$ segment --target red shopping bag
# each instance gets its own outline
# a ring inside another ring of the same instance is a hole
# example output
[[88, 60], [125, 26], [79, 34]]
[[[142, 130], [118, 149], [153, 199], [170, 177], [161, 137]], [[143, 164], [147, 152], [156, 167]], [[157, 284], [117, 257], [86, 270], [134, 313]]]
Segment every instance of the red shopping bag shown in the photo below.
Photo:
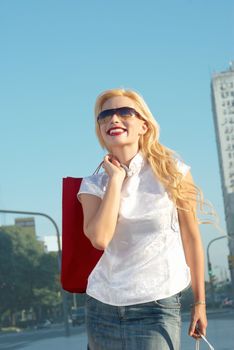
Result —
[[103, 253], [104, 252], [94, 248], [88, 238], [83, 234], [83, 212], [81, 204], [76, 197], [79, 190], [82, 178], [67, 177], [63, 179], [62, 202], [62, 250], [61, 273], [61, 283], [64, 290], [74, 293], [85, 293], [87, 285], [87, 281], [88, 277]]

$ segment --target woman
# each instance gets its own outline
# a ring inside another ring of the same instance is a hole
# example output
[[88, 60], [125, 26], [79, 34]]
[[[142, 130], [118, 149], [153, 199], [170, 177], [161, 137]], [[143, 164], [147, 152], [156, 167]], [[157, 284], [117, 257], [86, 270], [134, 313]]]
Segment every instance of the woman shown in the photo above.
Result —
[[189, 335], [196, 339], [200, 337], [199, 332], [205, 336], [207, 324], [205, 304], [204, 271], [204, 255], [196, 215], [196, 190], [189, 166], [174, 156], [175, 152], [159, 143], [159, 126], [142, 97], [136, 91], [121, 89], [112, 89], [104, 92], [98, 96], [95, 107], [95, 119], [97, 136], [102, 147], [107, 149], [109, 153], [104, 158], [103, 164], [104, 172], [83, 178], [78, 194], [78, 198], [82, 204], [84, 216], [84, 232], [94, 247], [105, 251], [90, 275], [88, 280], [86, 306], [86, 321], [89, 349], [94, 350], [136, 349], [155, 350], [179, 350], [181, 325], [180, 306], [181, 292], [191, 285], [194, 297]]

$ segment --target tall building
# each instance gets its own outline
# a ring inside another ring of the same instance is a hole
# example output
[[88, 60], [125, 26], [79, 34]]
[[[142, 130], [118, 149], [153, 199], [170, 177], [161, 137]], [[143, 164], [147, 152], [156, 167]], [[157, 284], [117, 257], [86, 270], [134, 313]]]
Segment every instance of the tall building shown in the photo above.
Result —
[[217, 147], [222, 190], [225, 212], [226, 228], [227, 232], [230, 237], [228, 240], [229, 253], [228, 260], [233, 290], [234, 292], [234, 60], [227, 70], [222, 72], [213, 74], [211, 84], [211, 89], [212, 105]]

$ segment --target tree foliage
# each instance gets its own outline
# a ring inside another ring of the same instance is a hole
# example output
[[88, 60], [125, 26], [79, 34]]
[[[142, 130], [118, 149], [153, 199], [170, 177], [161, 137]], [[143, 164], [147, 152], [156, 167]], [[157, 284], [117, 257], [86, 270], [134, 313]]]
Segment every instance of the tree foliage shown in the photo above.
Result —
[[12, 315], [18, 311], [25, 310], [34, 309], [36, 314], [39, 308], [41, 316], [41, 309], [49, 308], [60, 303], [59, 290], [60, 290], [58, 274], [58, 262], [56, 253], [46, 253], [42, 242], [38, 241], [34, 233], [15, 226], [7, 226], [5, 227], [0, 227], [0, 315], [8, 313]]

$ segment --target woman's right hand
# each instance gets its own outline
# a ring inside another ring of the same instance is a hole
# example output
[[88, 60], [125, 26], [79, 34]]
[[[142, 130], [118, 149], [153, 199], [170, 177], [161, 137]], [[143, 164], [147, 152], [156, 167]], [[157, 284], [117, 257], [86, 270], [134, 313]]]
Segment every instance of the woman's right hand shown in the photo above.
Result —
[[104, 158], [102, 166], [105, 170], [107, 174], [108, 174], [110, 178], [114, 177], [118, 179], [121, 182], [123, 182], [126, 176], [126, 174], [125, 170], [121, 167], [120, 163], [116, 157], [111, 154], [107, 154]]

